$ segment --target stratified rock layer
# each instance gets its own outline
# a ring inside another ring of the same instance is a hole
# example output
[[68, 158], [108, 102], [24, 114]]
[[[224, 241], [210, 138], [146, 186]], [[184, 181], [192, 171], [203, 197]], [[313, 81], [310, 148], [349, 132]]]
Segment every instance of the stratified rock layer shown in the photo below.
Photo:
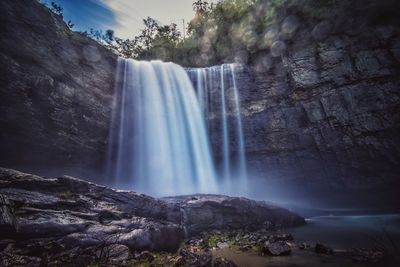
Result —
[[45, 178], [8, 169], [0, 168], [0, 228], [9, 230], [0, 232], [0, 239], [10, 239], [20, 243], [24, 247], [28, 244], [37, 242], [41, 240], [47, 242], [53, 241], [60, 244], [67, 249], [91, 247], [106, 245], [120, 244], [129, 247], [132, 251], [153, 250], [173, 251], [177, 249], [185, 237], [204, 231], [216, 229], [261, 229], [273, 226], [295, 226], [304, 224], [304, 219], [284, 209], [242, 198], [233, 198], [225, 196], [206, 196], [186, 197], [171, 199], [167, 201], [128, 191], [118, 191], [74, 178], [65, 176], [57, 178]]
[[[293, 198], [297, 201], [302, 197], [319, 197], [319, 201], [334, 199], [334, 192], [346, 204], [354, 204], [359, 194], [363, 194], [364, 205], [393, 206], [398, 196], [400, 165], [400, 70], [400, 40], [398, 15], [392, 7], [397, 1], [390, 0], [374, 1], [335, 1], [335, 9], [321, 14], [308, 14], [309, 10], [282, 8], [270, 24], [258, 34], [260, 41], [265, 37], [271, 46], [259, 48], [255, 58], [236, 75], [240, 93], [242, 119], [250, 177], [257, 177], [251, 192], [260, 197], [274, 194]], [[0, 17], [2, 37], [0, 41], [0, 142], [0, 165], [46, 175], [73, 175], [102, 182], [97, 172], [101, 172], [104, 166], [112, 104], [113, 87], [116, 68], [116, 56], [92, 40], [69, 30], [62, 19], [35, 1], [0, 1]], [[212, 128], [212, 145], [217, 157], [221, 155], [221, 123], [217, 114], [209, 124]], [[234, 110], [228, 110], [231, 125], [235, 125]], [[229, 89], [226, 95], [228, 102], [233, 101], [233, 94]], [[233, 155], [237, 140], [231, 139]], [[216, 87], [215, 106], [219, 106]], [[348, 4], [357, 7], [343, 9]]]
[[1, 40], [0, 45], [0, 151], [0, 163], [4, 166], [12, 166], [49, 174], [53, 172], [63, 174], [91, 176], [94, 170], [99, 170], [104, 157], [109, 125], [117, 56], [87, 37], [71, 31], [64, 22], [62, 17], [52, 13], [36, 0], [0, 1]]
[[195, 195], [163, 198], [169, 203], [173, 203], [177, 204], [181, 207], [185, 228], [189, 235], [195, 234], [212, 229], [245, 229], [250, 230], [263, 229], [267, 229], [273, 226], [296, 225], [300, 225], [304, 224], [304, 219], [292, 213], [287, 210], [262, 201], [256, 201], [238, 197], [230, 197], [219, 195], [201, 195]]
[[[292, 196], [300, 193], [307, 198], [317, 196], [322, 200], [333, 199], [334, 193], [347, 204], [358, 205], [357, 198], [363, 194], [364, 205], [371, 206], [383, 201], [393, 204], [400, 187], [400, 81], [400, 20], [389, 9], [396, 1], [385, 0], [381, 1], [343, 1], [336, 3], [332, 10], [318, 16], [305, 15], [300, 4], [298, 8], [283, 8], [271, 24], [258, 36], [267, 38], [273, 45], [268, 49], [260, 49], [250, 64], [236, 67], [237, 84], [240, 94], [242, 120], [248, 166], [251, 176], [258, 178], [252, 191], [257, 191], [261, 183], [268, 193], [281, 192], [286, 189], [286, 195]], [[215, 88], [212, 105], [216, 114], [211, 114], [212, 147], [217, 155], [222, 155], [221, 147], [222, 139], [219, 88]], [[231, 154], [235, 155], [237, 146], [235, 120], [234, 99], [233, 89], [227, 88], [226, 93], [230, 130]], [[285, 35], [290, 28], [290, 36]], [[276, 32], [272, 37], [269, 32]], [[371, 198], [371, 194], [379, 197]]]

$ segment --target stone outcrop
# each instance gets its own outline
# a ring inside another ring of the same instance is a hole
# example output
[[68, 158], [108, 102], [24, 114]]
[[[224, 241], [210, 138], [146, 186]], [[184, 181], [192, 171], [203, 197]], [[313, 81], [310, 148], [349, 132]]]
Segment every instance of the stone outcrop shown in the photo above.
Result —
[[183, 219], [186, 231], [189, 235], [196, 234], [209, 229], [246, 229], [250, 230], [263, 229], [267, 229], [273, 226], [292, 225], [303, 225], [304, 219], [292, 213], [285, 209], [260, 201], [249, 200], [245, 198], [229, 197], [218, 195], [191, 195], [189, 196], [163, 198], [169, 203], [176, 203], [181, 207]]
[[155, 251], [172, 251], [177, 249], [185, 237], [204, 231], [219, 229], [240, 229], [247, 227], [255, 230], [270, 227], [285, 227], [305, 224], [304, 219], [284, 209], [242, 198], [235, 198], [224, 196], [213, 196], [209, 195], [165, 199], [157, 199], [141, 194], [125, 191], [119, 191], [67, 176], [56, 178], [46, 178], [19, 172], [9, 169], [0, 168], [0, 229], [0, 239], [2, 244], [3, 239], [26, 248], [27, 244], [39, 246], [53, 241], [66, 249], [96, 247], [103, 245], [111, 246], [115, 244], [124, 245], [132, 251], [150, 250]]
[[15, 0], [17, 1], [1, 1], [0, 6], [1, 39], [0, 44], [0, 115], [0, 165], [21, 168], [46, 174], [59, 173], [89, 177], [93, 175], [93, 171], [99, 170], [105, 155], [117, 57], [94, 41], [78, 33], [71, 31], [61, 17], [52, 13], [37, 1]]
[[8, 221], [13, 221], [14, 231], [1, 231], [2, 238], [9, 238], [19, 240], [43, 238], [49, 238], [61, 243], [70, 248], [95, 246], [105, 243], [110, 244], [117, 243], [125, 245], [136, 250], [142, 250], [146, 249], [159, 250], [176, 249], [185, 236], [181, 225], [182, 217], [179, 207], [144, 195], [126, 191], [118, 191], [74, 178], [65, 176], [54, 179], [44, 178], [7, 169], [0, 169], [0, 197], [8, 203], [12, 203], [13, 214], [11, 214], [2, 208], [1, 217], [12, 217]]
[[188, 196], [163, 198], [168, 202], [178, 204], [181, 208], [186, 230], [189, 235], [197, 234], [208, 229], [246, 229], [250, 230], [261, 229], [267, 229], [273, 227], [285, 225], [303, 225], [304, 219], [292, 213], [287, 210], [262, 201], [256, 201], [245, 198], [221, 196], [222, 195], [192, 195]]
[[[293, 193], [302, 192], [309, 197], [318, 194], [322, 198], [332, 198], [336, 191], [341, 199], [352, 195], [352, 203], [362, 193], [366, 202], [372, 194], [381, 196], [366, 205], [373, 205], [380, 201], [393, 202], [398, 194], [400, 166], [400, 56], [400, 24], [388, 7], [394, 6], [394, 1], [342, 1], [330, 12], [317, 18], [303, 15], [304, 10], [289, 9], [283, 10], [265, 32], [272, 44], [270, 49], [260, 50], [250, 65], [243, 65], [236, 75], [241, 99], [241, 109], [249, 174], [265, 182], [265, 188], [292, 188]], [[220, 114], [212, 114], [212, 148], [218, 147], [222, 135]], [[235, 109], [229, 111], [233, 126], [235, 122]], [[228, 89], [225, 95], [233, 102], [234, 94]], [[234, 155], [237, 140], [233, 138], [231, 148]], [[221, 103], [217, 96], [214, 106], [219, 107]]]
[[[378, 1], [339, 1], [343, 3], [354, 3], [354, 8], [343, 9], [342, 3], [325, 15], [313, 16], [304, 15], [304, 10], [289, 9], [280, 11], [274, 22], [264, 29], [271, 46], [258, 52], [249, 65], [237, 73], [237, 83], [240, 90], [244, 133], [250, 176], [259, 179], [262, 196], [275, 194], [274, 188], [286, 189], [312, 196], [319, 194], [321, 198], [332, 199], [336, 191], [342, 199], [352, 202], [358, 192], [373, 200], [365, 205], [372, 205], [382, 201], [387, 205], [397, 198], [399, 185], [400, 161], [399, 73], [400, 47], [399, 22], [392, 6], [395, 0]], [[116, 56], [92, 40], [70, 30], [62, 19], [35, 1], [0, 1], [0, 17], [2, 37], [0, 41], [0, 119], [0, 165], [47, 175], [68, 174], [87, 178], [101, 182], [98, 173], [102, 171], [106, 151], [116, 67]], [[213, 136], [213, 147], [220, 147], [220, 134]], [[215, 119], [210, 125], [220, 125]], [[379, 196], [373, 199], [368, 197], [372, 194]], [[228, 91], [227, 97], [233, 97]]]

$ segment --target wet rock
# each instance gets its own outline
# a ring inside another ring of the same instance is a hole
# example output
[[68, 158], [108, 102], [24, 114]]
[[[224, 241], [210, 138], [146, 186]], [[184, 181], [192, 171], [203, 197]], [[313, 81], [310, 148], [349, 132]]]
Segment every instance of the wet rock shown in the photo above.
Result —
[[105, 247], [99, 251], [98, 250], [97, 255], [100, 259], [103, 255], [104, 258], [104, 256], [108, 258], [110, 262], [114, 263], [118, 263], [125, 262], [129, 259], [130, 259], [130, 251], [128, 247], [124, 245], [118, 244], [114, 244]]
[[[190, 248], [180, 254], [194, 266], [210, 266], [211, 252], [207, 251], [203, 252], [203, 248], [209, 246], [224, 248], [229, 247], [229, 241], [237, 236], [245, 238], [247, 243], [255, 244], [263, 235], [257, 232], [240, 231], [240, 235], [236, 232], [225, 232], [217, 229], [228, 229], [263, 228], [265, 221], [289, 226], [304, 223], [302, 218], [286, 210], [261, 202], [240, 198], [204, 195], [193, 197], [158, 199], [132, 192], [118, 191], [74, 178], [65, 176], [60, 178], [47, 178], [31, 175], [8, 169], [0, 168], [0, 195], [3, 202], [7, 204], [2, 206], [8, 208], [7, 203], [19, 203], [13, 211], [17, 241], [10, 240], [0, 245], [4, 247], [14, 243], [25, 248], [19, 255], [40, 255], [45, 254], [49, 256], [49, 262], [63, 262], [63, 257], [76, 258], [82, 265], [89, 264], [94, 260], [105, 262], [113, 261], [124, 262], [130, 258], [129, 251], [163, 251], [176, 252], [185, 238], [184, 227], [192, 231], [188, 231], [190, 236], [200, 229], [207, 231], [207, 234], [189, 241]], [[141, 252], [135, 259], [150, 261], [153, 256], [150, 252]], [[288, 239], [287, 235], [280, 235], [274, 239]]]
[[[84, 231], [89, 224], [86, 220], [72, 216], [66, 213], [62, 213], [55, 211], [50, 211], [42, 210], [39, 215], [36, 210], [31, 210], [27, 208], [19, 209], [17, 229], [18, 234], [27, 237], [25, 238], [51, 237], [55, 237], [64, 236], [76, 232], [80, 232]], [[23, 217], [23, 212], [26, 212]]]
[[[115, 243], [123, 244], [134, 250], [176, 250], [184, 238], [184, 230], [179, 224], [181, 220], [179, 207], [164, 202], [150, 197], [130, 192], [120, 192], [70, 177], [64, 177], [53, 179], [30, 175], [7, 169], [0, 169], [0, 194], [7, 197], [11, 202], [22, 203], [16, 212], [16, 228], [18, 236], [23, 239], [47, 237], [58, 240], [68, 248], [97, 246], [102, 244], [111, 245]], [[105, 219], [104, 214], [114, 214], [106, 217], [107, 225], [103, 225]], [[129, 219], [120, 219], [122, 216]]]
[[282, 41], [275, 41], [271, 46], [270, 51], [272, 56], [274, 57], [278, 57], [282, 55], [285, 52], [286, 48], [286, 44]]
[[328, 21], [323, 21], [315, 25], [315, 26], [312, 31], [312, 35], [315, 40], [320, 41], [328, 37], [330, 34], [332, 30], [332, 24]]
[[293, 15], [289, 15], [289, 16], [285, 18], [282, 24], [281, 29], [282, 33], [289, 38], [294, 34], [299, 27], [300, 24], [299, 21], [298, 17], [297, 17]]
[[226, 242], [218, 242], [217, 245], [218, 248], [221, 249], [229, 248], [230, 247], [228, 243]]
[[292, 226], [301, 225], [305, 223], [304, 219], [284, 209], [263, 202], [255, 201], [244, 198], [238, 198], [219, 195], [196, 195], [197, 200], [191, 200], [193, 196], [175, 197], [164, 198], [167, 202], [177, 204], [183, 207], [185, 212], [184, 223], [189, 234], [196, 234], [206, 230], [215, 229], [248, 229], [255, 230], [264, 228], [265, 223], [286, 226]]
[[302, 242], [304, 243], [302, 243], [298, 245], [299, 249], [303, 249], [302, 250], [310, 248], [310, 245], [306, 243]]
[[185, 262], [185, 266], [190, 267], [211, 267], [212, 263], [212, 255], [210, 251], [206, 251], [198, 254], [199, 253], [194, 253], [186, 249], [182, 249], [179, 254], [184, 258]]
[[324, 254], [331, 255], [333, 254], [333, 252], [332, 248], [330, 248], [322, 244], [318, 243], [317, 243], [315, 247], [315, 252], [320, 254]]
[[4, 250], [0, 252], [0, 266], [29, 266], [36, 267], [41, 266], [41, 259], [37, 257], [22, 255], [18, 254], [14, 249], [14, 245], [10, 244]]
[[290, 241], [294, 240], [293, 236], [290, 234], [274, 234], [276, 235], [272, 235], [268, 236], [268, 240], [273, 243], [273, 242], [282, 241]]
[[184, 258], [182, 256], [178, 255], [173, 257], [168, 260], [168, 265], [171, 266], [175, 267], [184, 266], [185, 262]]
[[135, 254], [135, 259], [138, 260], [152, 262], [154, 259], [155, 258], [153, 254], [148, 251], [144, 251], [140, 253], [136, 255]]
[[264, 244], [263, 249], [263, 253], [265, 253], [274, 256], [278, 256], [287, 255], [291, 253], [291, 249], [288, 243], [284, 241], [279, 241], [272, 243], [268, 241], [267, 240]]
[[15, 232], [15, 227], [16, 221], [15, 223], [14, 207], [13, 203], [4, 195], [0, 194], [0, 238], [3, 237], [12, 236]]
[[383, 251], [372, 249], [361, 248], [359, 249], [355, 249], [351, 250], [352, 260], [356, 262], [372, 263], [376, 263], [380, 261], [385, 258], [385, 254]]
[[9, 239], [0, 239], [0, 251], [1, 251], [6, 248], [9, 244], [14, 244], [15, 242], [15, 240]]
[[214, 260], [214, 265], [212, 266], [217, 267], [237, 267], [237, 266], [234, 262], [224, 258], [219, 257]]

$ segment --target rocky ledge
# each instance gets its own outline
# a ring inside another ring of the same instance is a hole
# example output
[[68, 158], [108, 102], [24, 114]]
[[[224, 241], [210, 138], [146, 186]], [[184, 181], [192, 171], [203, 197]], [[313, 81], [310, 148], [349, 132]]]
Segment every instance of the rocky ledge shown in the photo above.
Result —
[[9, 169], [0, 168], [0, 251], [0, 265], [28, 264], [32, 265], [54, 261], [67, 255], [85, 255], [91, 250], [97, 256], [107, 251], [107, 254], [130, 255], [146, 250], [157, 251], [176, 251], [185, 239], [202, 231], [242, 229], [254, 230], [301, 225], [305, 223], [304, 219], [286, 210], [267, 203], [241, 198], [216, 195], [198, 195], [160, 199], [133, 192], [116, 190], [67, 176], [56, 178], [47, 178], [24, 173]]

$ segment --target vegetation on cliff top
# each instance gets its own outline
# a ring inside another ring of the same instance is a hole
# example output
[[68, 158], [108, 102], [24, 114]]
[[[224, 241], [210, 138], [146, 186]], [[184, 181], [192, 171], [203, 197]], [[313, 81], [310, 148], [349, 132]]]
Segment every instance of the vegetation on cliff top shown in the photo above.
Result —
[[[124, 57], [145, 60], [157, 59], [176, 62], [185, 66], [203, 66], [228, 62], [252, 62], [259, 52], [265, 51], [269, 52], [278, 33], [275, 27], [291, 14], [297, 15], [292, 20], [292, 32], [298, 23], [297, 18], [305, 17], [309, 19], [321, 19], [328, 16], [332, 16], [332, 6], [339, 4], [337, 0], [301, 0], [297, 1], [289, 0], [222, 0], [215, 4], [202, 0], [198, 0], [193, 3], [194, 16], [187, 26], [187, 37], [183, 38], [176, 24], [164, 25], [159, 24], [156, 20], [150, 17], [143, 19], [144, 27], [140, 33], [132, 39], [123, 39], [116, 36], [112, 30], [103, 31], [91, 29], [80, 33], [97, 41], [119, 55]], [[50, 9], [58, 15], [62, 15], [62, 7], [52, 3]], [[71, 29], [74, 25], [69, 20], [68, 24]]]

